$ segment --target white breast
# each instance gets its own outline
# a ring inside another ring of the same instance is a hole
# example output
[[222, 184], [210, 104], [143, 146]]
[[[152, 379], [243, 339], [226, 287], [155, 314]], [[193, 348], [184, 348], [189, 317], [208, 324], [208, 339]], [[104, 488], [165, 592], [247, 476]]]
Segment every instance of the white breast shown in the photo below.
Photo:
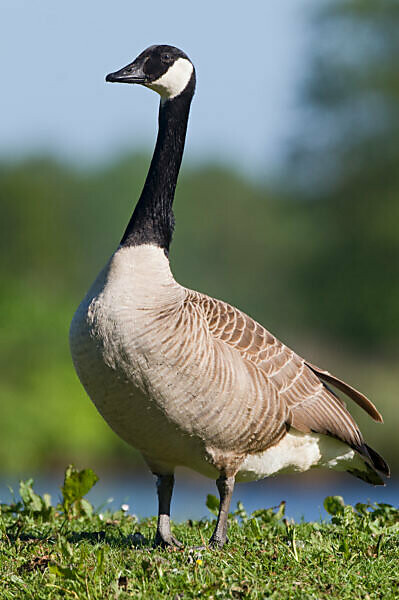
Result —
[[154, 369], [154, 380], [158, 377], [164, 367], [161, 354], [159, 358], [159, 367], [148, 364], [148, 355], [157, 341], [157, 336], [148, 332], [148, 323], [159, 308], [179, 301], [183, 294], [182, 288], [176, 284], [170, 271], [168, 261], [161, 249], [153, 246], [143, 246], [135, 248], [122, 248], [117, 251], [95, 281], [76, 313], [71, 324], [70, 337], [71, 353], [77, 373], [88, 394], [104, 418], [120, 437], [143, 452], [151, 451], [160, 456], [188, 451], [182, 436], [176, 434], [176, 427], [159, 408], [156, 398], [147, 393], [145, 377], [148, 368]]

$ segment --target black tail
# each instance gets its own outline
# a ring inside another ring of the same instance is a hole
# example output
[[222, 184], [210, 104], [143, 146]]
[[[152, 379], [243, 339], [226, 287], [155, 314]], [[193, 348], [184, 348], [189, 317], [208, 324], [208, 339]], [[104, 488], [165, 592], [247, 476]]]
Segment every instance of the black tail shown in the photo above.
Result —
[[360, 446], [353, 446], [356, 451], [360, 454], [364, 461], [364, 466], [360, 469], [355, 468], [346, 470], [348, 473], [368, 483], [375, 485], [385, 485], [380, 473], [390, 478], [390, 470], [388, 465], [382, 457], [378, 453], [365, 443]]
[[390, 477], [390, 469], [388, 465], [384, 459], [374, 450], [366, 444], [363, 444], [371, 461], [373, 466], [379, 471], [385, 475], [385, 476]]
[[385, 483], [381, 477], [369, 464], [365, 462], [365, 470], [355, 469], [348, 469], [347, 472], [356, 477], [370, 484], [375, 485], [380, 485], [385, 486]]

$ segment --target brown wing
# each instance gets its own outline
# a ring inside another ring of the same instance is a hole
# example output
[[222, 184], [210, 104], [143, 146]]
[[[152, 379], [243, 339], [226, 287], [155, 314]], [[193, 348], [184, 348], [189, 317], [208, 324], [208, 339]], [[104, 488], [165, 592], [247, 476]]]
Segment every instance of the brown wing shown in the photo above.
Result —
[[346, 408], [344, 403], [322, 380], [326, 381], [340, 389], [353, 399], [377, 420], [382, 419], [373, 404], [363, 395], [328, 373], [310, 365], [277, 339], [258, 323], [242, 312], [226, 303], [195, 292], [190, 292], [189, 300], [197, 305], [206, 320], [210, 331], [214, 337], [237, 349], [243, 357], [253, 363], [266, 374], [277, 390], [281, 401], [288, 407], [288, 424], [303, 432], [314, 432], [326, 434], [339, 438], [369, 457], [363, 438], [354, 420]]

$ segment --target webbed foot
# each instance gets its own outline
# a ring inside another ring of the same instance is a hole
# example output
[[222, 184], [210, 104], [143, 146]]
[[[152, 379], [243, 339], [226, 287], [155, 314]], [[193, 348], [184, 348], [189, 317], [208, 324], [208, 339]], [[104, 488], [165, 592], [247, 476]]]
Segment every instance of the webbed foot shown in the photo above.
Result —
[[172, 535], [169, 533], [162, 534], [161, 531], [157, 530], [153, 546], [155, 548], [159, 547], [166, 548], [182, 548], [183, 544]]

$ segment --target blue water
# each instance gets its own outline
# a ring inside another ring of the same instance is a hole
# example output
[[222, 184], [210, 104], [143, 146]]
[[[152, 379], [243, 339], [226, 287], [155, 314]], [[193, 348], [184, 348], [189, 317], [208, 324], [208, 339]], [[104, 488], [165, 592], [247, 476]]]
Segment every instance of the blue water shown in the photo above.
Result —
[[[358, 502], [383, 502], [398, 506], [399, 500], [399, 480], [389, 480], [386, 487], [368, 485], [348, 475], [337, 476], [333, 473], [312, 472], [304, 474], [287, 475], [252, 483], [236, 484], [232, 502], [232, 509], [240, 499], [247, 512], [278, 505], [282, 500], [286, 501], [286, 515], [296, 521], [304, 520], [318, 520], [328, 518], [323, 506], [323, 499], [329, 495], [342, 495], [346, 503], [354, 504]], [[157, 503], [155, 481], [150, 473], [141, 471], [116, 475], [99, 472], [100, 480], [87, 497], [94, 506], [101, 510], [105, 505], [117, 510], [123, 504], [129, 504], [129, 512], [140, 517], [157, 515]], [[176, 471], [176, 483], [172, 503], [172, 518], [178, 522], [189, 518], [196, 519], [210, 515], [205, 503], [207, 493], [217, 495], [215, 482], [182, 469]], [[56, 476], [48, 477], [38, 475], [35, 479], [34, 489], [38, 494], [51, 493], [53, 504], [58, 501], [61, 495], [60, 488], [64, 474], [60, 471]], [[11, 486], [18, 499], [18, 481], [2, 478], [0, 482], [0, 502], [9, 502], [12, 496], [7, 486]]]

